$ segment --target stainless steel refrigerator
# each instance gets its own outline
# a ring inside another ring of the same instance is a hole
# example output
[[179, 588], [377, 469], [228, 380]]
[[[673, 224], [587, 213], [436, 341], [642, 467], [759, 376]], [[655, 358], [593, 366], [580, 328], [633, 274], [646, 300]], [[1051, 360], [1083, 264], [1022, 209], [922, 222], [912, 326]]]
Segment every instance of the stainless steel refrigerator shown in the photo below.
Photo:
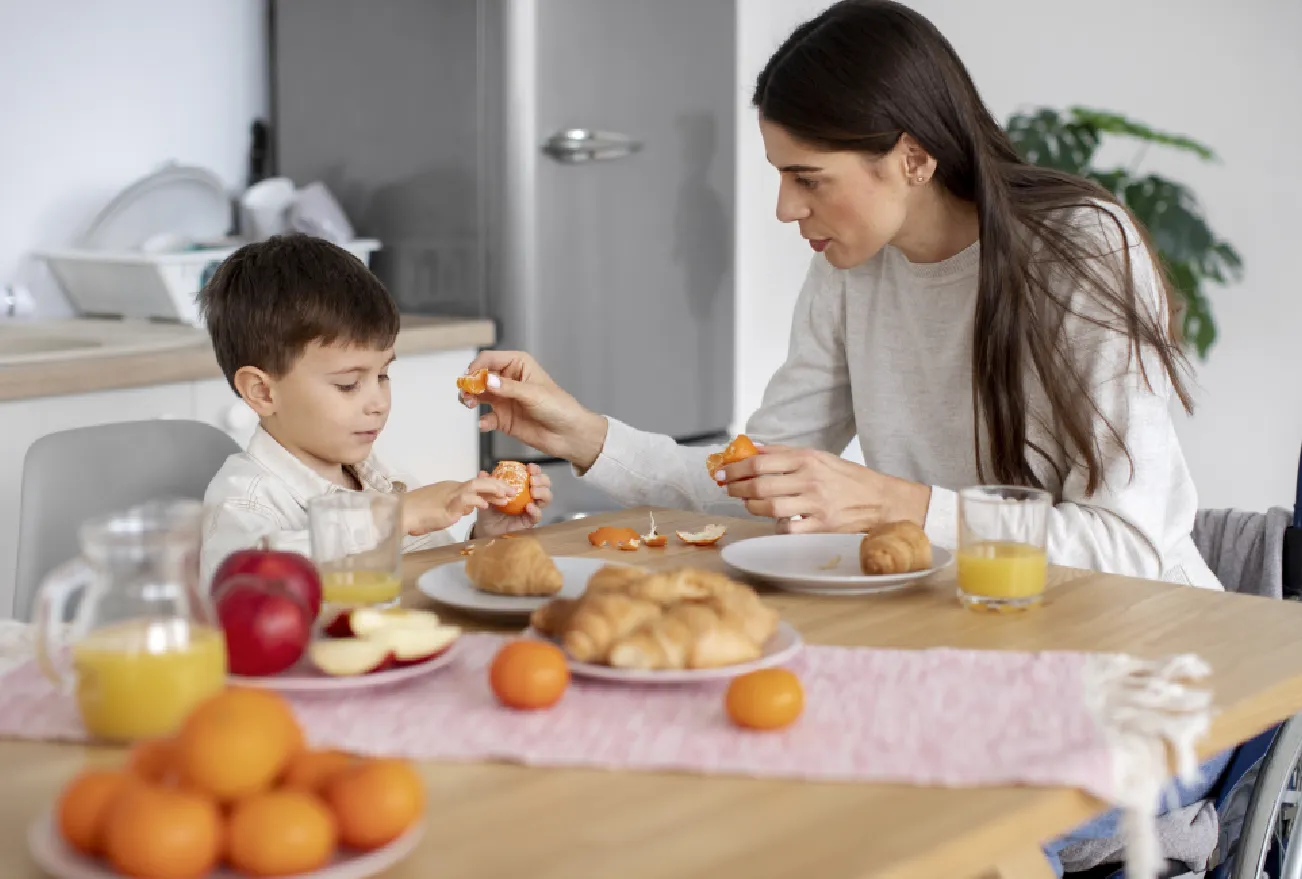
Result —
[[[583, 404], [637, 426], [696, 444], [722, 439], [732, 417], [734, 377], [733, 217], [736, 84], [735, 0], [273, 0], [270, 6], [271, 102], [269, 170], [304, 184], [321, 179], [339, 198], [359, 233], [383, 242], [372, 264], [406, 312], [490, 316], [498, 324], [499, 347], [526, 349]], [[611, 508], [610, 502], [573, 484], [568, 468], [498, 434], [484, 440], [484, 466], [506, 458], [543, 461], [557, 483], [554, 517]]]

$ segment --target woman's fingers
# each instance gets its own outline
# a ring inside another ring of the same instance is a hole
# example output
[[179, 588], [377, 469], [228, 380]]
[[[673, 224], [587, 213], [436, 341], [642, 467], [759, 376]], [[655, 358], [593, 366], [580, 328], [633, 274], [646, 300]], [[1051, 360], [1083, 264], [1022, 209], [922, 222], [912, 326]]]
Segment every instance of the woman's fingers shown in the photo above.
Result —
[[517, 351], [489, 349], [480, 352], [466, 369], [467, 375], [483, 368], [491, 373], [502, 374], [512, 378], [521, 379], [533, 368], [538, 367], [536, 362], [528, 353]]
[[802, 475], [795, 473], [781, 473], [773, 475], [764, 475], [727, 483], [726, 490], [730, 496], [743, 499], [758, 499], [800, 495], [806, 490], [808, 482]]
[[808, 516], [811, 512], [807, 497], [787, 497], [749, 499], [745, 501], [746, 508], [753, 515], [777, 519], [790, 519], [797, 516]]

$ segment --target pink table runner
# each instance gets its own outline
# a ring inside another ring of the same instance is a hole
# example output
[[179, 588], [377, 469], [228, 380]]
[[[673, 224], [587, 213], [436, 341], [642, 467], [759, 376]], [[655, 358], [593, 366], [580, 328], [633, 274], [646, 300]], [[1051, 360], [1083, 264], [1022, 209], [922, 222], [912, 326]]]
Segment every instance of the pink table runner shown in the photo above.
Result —
[[[1116, 655], [936, 650], [914, 651], [808, 646], [790, 665], [805, 685], [806, 710], [794, 727], [763, 734], [733, 728], [723, 710], [724, 683], [658, 687], [622, 686], [576, 679], [560, 704], [548, 712], [522, 713], [499, 707], [488, 688], [487, 667], [503, 637], [472, 633], [458, 642], [456, 658], [444, 669], [405, 684], [333, 695], [294, 695], [291, 699], [313, 745], [428, 760], [505, 760], [540, 766], [577, 766], [731, 774], [856, 782], [893, 782], [960, 787], [1014, 784], [1078, 787], [1131, 811], [1131, 876], [1152, 876], [1157, 853], [1151, 827], [1171, 747], [1185, 776], [1197, 772], [1193, 746], [1209, 723], [1210, 695], [1187, 684], [1208, 671], [1201, 661], [1189, 655], [1154, 664]], [[0, 678], [0, 737], [80, 741], [86, 738], [70, 699], [57, 695], [31, 662]]]

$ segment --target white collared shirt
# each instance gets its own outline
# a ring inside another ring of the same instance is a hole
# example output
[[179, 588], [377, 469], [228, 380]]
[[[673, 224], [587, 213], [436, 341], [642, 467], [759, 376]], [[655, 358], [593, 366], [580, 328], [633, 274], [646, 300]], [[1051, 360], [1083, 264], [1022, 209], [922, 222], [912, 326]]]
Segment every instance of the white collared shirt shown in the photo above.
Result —
[[[315, 497], [350, 490], [328, 481], [296, 457], [259, 426], [244, 452], [231, 455], [210, 483], [204, 497], [204, 528], [200, 559], [202, 582], [208, 583], [217, 565], [234, 550], [256, 546], [264, 537], [272, 548], [290, 550], [310, 556], [307, 503]], [[407, 485], [381, 464], [374, 454], [350, 469], [366, 490], [389, 494], [406, 491]], [[419, 537], [403, 536], [403, 553], [454, 543], [456, 539], [446, 531], [435, 531]]]

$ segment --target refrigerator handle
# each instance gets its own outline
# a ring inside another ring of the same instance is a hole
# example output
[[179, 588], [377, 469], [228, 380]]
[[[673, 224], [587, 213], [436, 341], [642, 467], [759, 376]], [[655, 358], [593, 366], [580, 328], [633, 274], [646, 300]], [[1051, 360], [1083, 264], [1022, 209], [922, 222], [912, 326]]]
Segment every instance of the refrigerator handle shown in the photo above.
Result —
[[622, 134], [575, 128], [558, 131], [546, 140], [542, 148], [543, 152], [559, 162], [569, 164], [591, 161], [622, 159], [641, 149], [642, 143]]

